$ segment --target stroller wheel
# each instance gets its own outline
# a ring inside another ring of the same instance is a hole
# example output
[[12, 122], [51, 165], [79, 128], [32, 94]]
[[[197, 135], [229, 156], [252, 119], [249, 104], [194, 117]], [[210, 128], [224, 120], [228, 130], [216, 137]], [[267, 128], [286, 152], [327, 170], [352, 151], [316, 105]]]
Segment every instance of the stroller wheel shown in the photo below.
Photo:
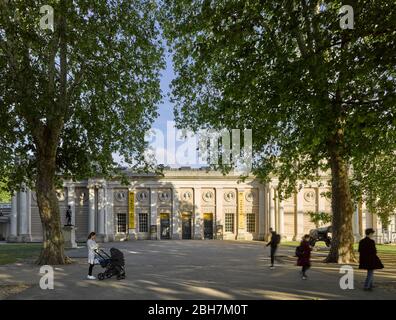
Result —
[[99, 281], [100, 280], [104, 280], [105, 276], [104, 273], [99, 273], [98, 276]]
[[110, 273], [106, 273], [106, 278], [111, 278], [112, 276], [112, 274]]

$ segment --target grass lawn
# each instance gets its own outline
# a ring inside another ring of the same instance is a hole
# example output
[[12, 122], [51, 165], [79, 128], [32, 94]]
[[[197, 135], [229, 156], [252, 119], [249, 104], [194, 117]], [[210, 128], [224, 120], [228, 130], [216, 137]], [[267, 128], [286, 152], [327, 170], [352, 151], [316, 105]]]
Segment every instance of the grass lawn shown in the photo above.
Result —
[[29, 244], [0, 244], [0, 265], [14, 263], [20, 260], [36, 258], [40, 253], [42, 247], [42, 243], [33, 243]]
[[[396, 256], [396, 245], [382, 244], [377, 244], [376, 246], [378, 254], [379, 253], [390, 254], [395, 254]], [[285, 241], [280, 243], [281, 246], [291, 246], [295, 247], [299, 245], [300, 243], [301, 242], [293, 241]], [[317, 242], [315, 246], [322, 247], [326, 247], [325, 243], [323, 242]], [[354, 249], [357, 250], [358, 250], [358, 243], [355, 243], [354, 245]]]
[[[282, 246], [291, 246], [295, 247], [299, 245], [300, 243], [300, 241], [283, 241], [279, 244]], [[323, 242], [317, 242], [315, 246], [322, 247], [326, 247], [325, 243]]]

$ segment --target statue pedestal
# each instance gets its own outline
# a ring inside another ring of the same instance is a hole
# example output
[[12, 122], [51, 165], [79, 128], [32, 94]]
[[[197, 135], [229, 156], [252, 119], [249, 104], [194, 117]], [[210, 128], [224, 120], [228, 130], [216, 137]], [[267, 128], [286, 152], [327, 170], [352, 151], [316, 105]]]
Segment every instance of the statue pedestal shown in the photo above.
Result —
[[77, 248], [77, 244], [75, 239], [75, 233], [76, 227], [72, 225], [66, 225], [63, 227], [64, 245], [66, 249], [71, 248]]
[[159, 239], [157, 237], [157, 225], [151, 225], [150, 228], [150, 238], [151, 240], [155, 240]]
[[238, 234], [236, 238], [238, 240], [249, 240], [249, 241], [253, 240], [253, 236], [249, 233], [248, 233], [243, 230], [239, 231], [238, 230]]
[[137, 240], [137, 236], [136, 229], [129, 229], [128, 241], [129, 240]]

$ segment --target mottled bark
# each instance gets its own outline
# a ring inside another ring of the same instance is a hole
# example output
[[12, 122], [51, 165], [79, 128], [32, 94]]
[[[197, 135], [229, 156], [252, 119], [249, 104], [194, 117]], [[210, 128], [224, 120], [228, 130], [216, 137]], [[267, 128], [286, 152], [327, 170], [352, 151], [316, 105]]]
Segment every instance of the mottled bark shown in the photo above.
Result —
[[41, 265], [45, 264], [52, 265], [64, 264], [70, 261], [64, 254], [64, 241], [62, 231], [58, 199], [57, 198], [55, 183], [56, 165], [56, 152], [57, 148], [56, 139], [52, 139], [47, 135], [48, 140], [42, 141], [38, 144], [44, 147], [38, 149], [37, 156], [37, 174], [36, 187], [37, 199], [44, 235], [43, 248], [37, 263]]
[[49, 102], [47, 109], [48, 115], [46, 120], [47, 124], [43, 126], [40, 134], [35, 136], [37, 151], [36, 157], [37, 161], [37, 174], [36, 187], [37, 199], [44, 235], [43, 248], [37, 263], [53, 265], [67, 263], [71, 260], [65, 256], [64, 249], [64, 242], [61, 223], [58, 199], [57, 200], [55, 181], [56, 173], [56, 156], [59, 142], [59, 138], [64, 125], [64, 118], [68, 108], [67, 101], [67, 71], [66, 16], [67, 6], [65, 0], [60, 0], [60, 8], [59, 25], [57, 25], [53, 40], [49, 62], [50, 68], [50, 80], [55, 78], [54, 59], [58, 50], [57, 44], [59, 40], [60, 70], [59, 85], [59, 94], [56, 94], [54, 83], [50, 84], [48, 92]]
[[330, 152], [330, 162], [332, 177], [332, 211], [333, 215], [332, 222], [332, 241], [329, 254], [326, 259], [326, 262], [345, 263], [350, 263], [356, 261], [353, 248], [354, 240], [352, 224], [353, 212], [353, 208], [350, 191], [348, 176], [348, 166], [339, 153], [333, 147]]

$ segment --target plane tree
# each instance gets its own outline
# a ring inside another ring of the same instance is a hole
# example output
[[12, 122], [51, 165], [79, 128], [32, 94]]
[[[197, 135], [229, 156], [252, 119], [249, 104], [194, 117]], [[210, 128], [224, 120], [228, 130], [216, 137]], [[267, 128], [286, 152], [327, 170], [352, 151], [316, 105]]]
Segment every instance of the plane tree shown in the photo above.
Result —
[[[175, 115], [178, 126], [194, 130], [207, 129], [253, 129], [253, 172], [264, 181], [268, 181], [272, 174], [279, 176], [279, 186], [283, 197], [290, 195], [303, 182], [318, 179], [318, 172], [330, 171], [333, 236], [331, 249], [326, 261], [331, 262], [347, 263], [355, 260], [353, 245], [354, 239], [352, 229], [353, 201], [351, 189], [351, 169], [355, 166], [355, 173], [364, 168], [364, 159], [378, 160], [378, 155], [395, 148], [395, 37], [396, 8], [394, 0], [368, 1], [350, 1], [353, 10], [344, 10], [342, 1], [253, 0], [245, 1], [232, 0], [222, 1], [198, 0], [162, 0], [162, 25], [173, 52], [176, 77], [172, 84], [172, 98], [175, 104]], [[387, 165], [394, 171], [395, 157], [393, 152]], [[370, 183], [376, 184], [382, 175], [378, 174]]]
[[69, 179], [79, 179], [97, 175], [111, 175], [117, 173], [112, 154], [118, 153], [125, 162], [141, 168], [146, 166], [144, 155], [145, 144], [144, 135], [157, 115], [157, 105], [161, 98], [159, 76], [164, 64], [158, 26], [156, 20], [157, 6], [152, 0], [76, 0], [16, 1], [0, 0], [0, 176], [6, 177], [9, 190], [16, 190], [22, 186], [29, 186], [35, 190], [44, 234], [43, 250], [38, 260], [38, 264], [62, 264], [69, 261], [65, 255], [56, 190], [59, 185], [59, 176]]

